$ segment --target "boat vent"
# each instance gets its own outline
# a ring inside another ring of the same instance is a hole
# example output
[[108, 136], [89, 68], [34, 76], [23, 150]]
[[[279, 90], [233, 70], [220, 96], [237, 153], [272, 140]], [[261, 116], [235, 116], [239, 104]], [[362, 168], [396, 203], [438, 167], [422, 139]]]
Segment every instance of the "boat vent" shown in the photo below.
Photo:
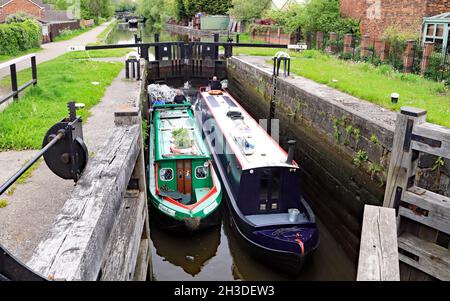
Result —
[[241, 112], [240, 111], [236, 111], [230, 110], [232, 111], [228, 111], [227, 114], [228, 117], [234, 120], [235, 119], [244, 119], [244, 117], [243, 117]]

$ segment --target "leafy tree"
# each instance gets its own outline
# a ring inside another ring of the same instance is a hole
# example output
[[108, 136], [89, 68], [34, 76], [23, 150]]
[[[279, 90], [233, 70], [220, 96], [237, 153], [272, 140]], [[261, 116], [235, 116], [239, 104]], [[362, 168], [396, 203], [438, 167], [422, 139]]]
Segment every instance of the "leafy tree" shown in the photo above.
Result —
[[230, 14], [237, 18], [238, 20], [245, 21], [251, 21], [261, 17], [261, 16], [264, 11], [268, 6], [271, 0], [232, 0], [232, 7], [230, 10]]
[[222, 15], [227, 13], [231, 7], [232, 3], [232, 0], [183, 0], [184, 8], [186, 15], [190, 17], [194, 16], [197, 12], [203, 12], [207, 14], [216, 15]]
[[174, 11], [176, 20], [179, 21], [187, 17], [186, 10], [184, 5], [183, 0], [175, 0], [174, 3]]
[[99, 23], [101, 17], [106, 18], [110, 18], [114, 13], [114, 8], [112, 4], [111, 0], [81, 0], [80, 6], [81, 12], [81, 17], [84, 19], [94, 19], [97, 24]]
[[340, 14], [340, 9], [339, 0], [310, 0], [301, 12], [298, 19], [298, 23], [294, 23], [291, 25], [298, 25], [305, 33], [322, 31], [325, 32], [334, 32], [345, 33], [356, 30], [355, 28], [358, 21], [350, 19], [343, 19]]

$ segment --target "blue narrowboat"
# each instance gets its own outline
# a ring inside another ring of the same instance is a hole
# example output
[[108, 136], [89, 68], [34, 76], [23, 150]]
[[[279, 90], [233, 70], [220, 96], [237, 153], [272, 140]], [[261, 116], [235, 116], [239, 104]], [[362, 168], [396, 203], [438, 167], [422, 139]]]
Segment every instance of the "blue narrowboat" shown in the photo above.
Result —
[[315, 220], [315, 215], [304, 198], [301, 187], [301, 169], [293, 159], [294, 148], [291, 144], [288, 155], [280, 146], [240, 105], [230, 94], [224, 91], [207, 91], [201, 90], [199, 100], [196, 105], [196, 117], [203, 130], [203, 135], [213, 156], [216, 167], [228, 196], [227, 201], [230, 217], [230, 223], [232, 227], [256, 256], [268, 264], [292, 274], [298, 274], [308, 256], [319, 246], [319, 234]]

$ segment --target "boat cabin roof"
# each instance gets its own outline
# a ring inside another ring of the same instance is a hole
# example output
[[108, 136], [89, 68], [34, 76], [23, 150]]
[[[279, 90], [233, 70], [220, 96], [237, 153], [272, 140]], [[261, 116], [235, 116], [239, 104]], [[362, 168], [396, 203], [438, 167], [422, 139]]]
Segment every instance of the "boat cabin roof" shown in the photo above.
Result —
[[156, 160], [185, 159], [203, 158], [210, 159], [210, 155], [204, 143], [201, 138], [200, 132], [195, 121], [191, 107], [175, 106], [159, 106], [155, 109], [154, 116], [155, 133], [156, 153]]
[[232, 96], [225, 92], [221, 95], [211, 95], [207, 92], [201, 92], [202, 96], [213, 115], [213, 116], [225, 137], [231, 149], [236, 156], [243, 170], [266, 167], [286, 167], [297, 168], [297, 163], [290, 164], [286, 163], [287, 159], [287, 153], [281, 147], [259, 124]]

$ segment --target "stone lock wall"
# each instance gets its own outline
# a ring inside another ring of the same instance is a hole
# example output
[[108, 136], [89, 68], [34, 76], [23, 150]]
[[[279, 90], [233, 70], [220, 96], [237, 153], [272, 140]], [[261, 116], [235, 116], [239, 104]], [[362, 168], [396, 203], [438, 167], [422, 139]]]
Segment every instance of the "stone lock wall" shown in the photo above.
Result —
[[[295, 158], [303, 170], [303, 185], [306, 196], [318, 217], [327, 227], [345, 250], [348, 255], [356, 261], [358, 257], [364, 204], [382, 206], [395, 124], [396, 114], [372, 104], [301, 77], [293, 77], [284, 79], [279, 78], [275, 118], [280, 120], [280, 144], [287, 150], [287, 140], [293, 139], [297, 141]], [[260, 59], [234, 57], [228, 60], [229, 91], [238, 98], [243, 106], [257, 119], [267, 119], [272, 91], [271, 67], [270, 63], [263, 67]], [[420, 161], [418, 179], [420, 186], [449, 195], [450, 162], [445, 161], [442, 166], [436, 164], [437, 158], [425, 155]]]

